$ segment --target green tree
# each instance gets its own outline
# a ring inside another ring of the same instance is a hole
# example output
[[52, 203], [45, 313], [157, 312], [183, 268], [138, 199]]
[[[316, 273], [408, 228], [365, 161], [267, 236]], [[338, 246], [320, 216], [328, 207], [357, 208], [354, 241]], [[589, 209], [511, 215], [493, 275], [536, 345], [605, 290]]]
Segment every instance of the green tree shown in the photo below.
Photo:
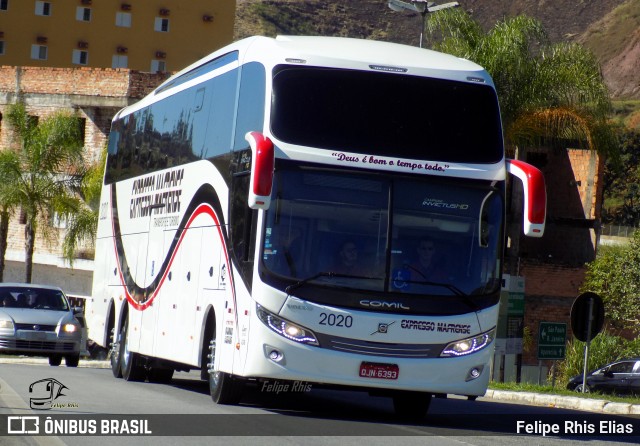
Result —
[[104, 168], [106, 161], [107, 150], [105, 148], [102, 153], [100, 159], [89, 167], [82, 179], [80, 187], [80, 199], [77, 203], [77, 208], [73, 209], [66, 215], [67, 229], [63, 243], [63, 256], [72, 266], [80, 244], [85, 243], [89, 246], [94, 247], [99, 215], [98, 216]]
[[603, 207], [603, 222], [636, 227], [640, 226], [640, 132], [636, 130], [620, 128], [621, 141], [619, 157], [607, 159], [605, 166], [603, 195], [606, 196]]
[[623, 246], [601, 247], [597, 258], [592, 262], [588, 263], [586, 277], [581, 289], [597, 293], [602, 297], [605, 307], [605, 315], [615, 328], [626, 328], [637, 331], [640, 324], [640, 231], [637, 231], [631, 239], [629, 244]]
[[18, 143], [16, 149], [5, 149], [0, 160], [0, 177], [5, 183], [1, 190], [2, 203], [22, 210], [26, 218], [25, 229], [25, 281], [31, 283], [36, 234], [38, 230], [49, 241], [58, 233], [51, 229], [50, 222], [55, 215], [69, 215], [77, 206], [77, 199], [78, 182], [84, 170], [83, 151], [79, 121], [77, 117], [65, 111], [59, 111], [41, 120], [29, 115], [24, 104], [18, 103], [9, 107], [6, 116]]
[[[5, 258], [8, 245], [8, 234], [10, 219], [12, 214], [15, 209], [16, 205], [10, 194], [11, 190], [11, 185], [17, 183], [17, 178], [14, 176], [12, 171], [0, 173], [1, 182], [0, 180], [0, 282], [4, 281]], [[0, 167], [10, 160], [11, 155], [6, 151], [0, 151]]]
[[535, 19], [524, 16], [506, 19], [497, 23], [490, 31], [486, 32], [463, 9], [449, 9], [430, 14], [426, 29], [435, 49], [474, 61], [485, 68], [493, 77], [500, 103], [506, 146], [512, 150], [539, 145], [551, 145], [558, 142], [578, 142], [584, 147], [608, 154], [617, 150], [615, 134], [608, 122], [611, 106], [609, 94], [602, 78], [600, 68], [595, 56], [580, 45], [567, 43], [551, 44], [542, 25]]

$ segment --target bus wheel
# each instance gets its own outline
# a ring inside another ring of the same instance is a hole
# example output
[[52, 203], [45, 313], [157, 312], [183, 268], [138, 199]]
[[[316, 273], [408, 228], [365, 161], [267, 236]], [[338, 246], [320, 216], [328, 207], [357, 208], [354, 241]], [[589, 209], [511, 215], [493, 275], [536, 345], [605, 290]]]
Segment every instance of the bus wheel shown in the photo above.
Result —
[[123, 335], [123, 330], [116, 336], [115, 327], [111, 329], [111, 337], [110, 360], [112, 373], [115, 378], [122, 378], [121, 360], [122, 356], [122, 345], [120, 341]]
[[209, 374], [208, 379], [210, 394], [214, 402], [218, 404], [238, 404], [241, 399], [244, 386], [244, 382], [240, 379], [233, 376], [227, 373], [215, 370], [215, 360], [216, 348], [215, 329], [209, 344]]
[[120, 350], [120, 357], [122, 376], [126, 381], [139, 381], [145, 378], [145, 369], [140, 363], [139, 355], [129, 350], [127, 333], [128, 329], [128, 317], [125, 321], [120, 340], [121, 345]]
[[393, 403], [395, 412], [397, 416], [404, 419], [419, 420], [423, 419], [427, 413], [431, 402], [432, 396], [431, 394], [421, 392], [403, 391], [398, 391], [393, 396]]
[[49, 356], [49, 365], [52, 366], [58, 366], [60, 365], [62, 360], [62, 356], [60, 355], [51, 355], [53, 356]]

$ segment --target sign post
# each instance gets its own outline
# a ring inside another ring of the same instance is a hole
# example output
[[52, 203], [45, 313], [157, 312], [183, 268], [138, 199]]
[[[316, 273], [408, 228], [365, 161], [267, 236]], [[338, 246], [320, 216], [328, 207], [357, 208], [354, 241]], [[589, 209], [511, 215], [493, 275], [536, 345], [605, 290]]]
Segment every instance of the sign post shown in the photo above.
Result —
[[538, 380], [538, 384], [541, 384], [541, 371], [542, 367], [541, 360], [554, 360], [553, 370], [554, 376], [553, 380], [555, 385], [555, 361], [564, 358], [566, 353], [566, 344], [567, 324], [555, 322], [540, 322], [539, 326], [538, 347], [539, 373]]
[[582, 392], [586, 392], [586, 377], [588, 370], [588, 354], [591, 340], [601, 331], [604, 323], [604, 307], [603, 302], [600, 296], [591, 292], [586, 292], [577, 297], [572, 306], [571, 313], [571, 327], [575, 337], [581, 341], [586, 342], [584, 357], [582, 387]]

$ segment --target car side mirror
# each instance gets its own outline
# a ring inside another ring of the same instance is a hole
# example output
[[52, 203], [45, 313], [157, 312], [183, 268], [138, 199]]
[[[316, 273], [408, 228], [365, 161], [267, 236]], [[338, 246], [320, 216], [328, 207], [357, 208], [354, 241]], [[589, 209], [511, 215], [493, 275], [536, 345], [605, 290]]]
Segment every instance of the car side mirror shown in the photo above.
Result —
[[605, 371], [603, 375], [608, 378], [613, 378], [614, 376], [614, 374], [610, 371], [606, 370], [608, 371]]
[[84, 311], [83, 307], [79, 306], [76, 306], [72, 308], [73, 314], [75, 315], [79, 314], [83, 314], [84, 312]]

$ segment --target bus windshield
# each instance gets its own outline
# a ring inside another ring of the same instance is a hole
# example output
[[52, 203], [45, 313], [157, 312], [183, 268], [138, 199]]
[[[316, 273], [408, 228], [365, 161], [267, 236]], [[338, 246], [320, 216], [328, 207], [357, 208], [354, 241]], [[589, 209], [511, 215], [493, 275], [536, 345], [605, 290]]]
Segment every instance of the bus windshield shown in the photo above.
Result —
[[481, 295], [495, 292], [499, 286], [503, 213], [503, 194], [486, 182], [455, 183], [439, 178], [386, 177], [350, 172], [321, 171], [301, 168], [288, 170], [279, 168], [276, 172], [271, 206], [267, 213], [262, 251], [262, 269], [272, 278], [280, 279], [281, 288], [314, 286], [373, 291], [380, 293], [407, 293], [413, 295], [458, 296]]
[[498, 101], [494, 90], [490, 85], [388, 73], [348, 70], [332, 68], [279, 66], [274, 69], [271, 123], [271, 130], [276, 138], [283, 142], [321, 149], [423, 160], [474, 163], [496, 163], [503, 159], [503, 146]]

